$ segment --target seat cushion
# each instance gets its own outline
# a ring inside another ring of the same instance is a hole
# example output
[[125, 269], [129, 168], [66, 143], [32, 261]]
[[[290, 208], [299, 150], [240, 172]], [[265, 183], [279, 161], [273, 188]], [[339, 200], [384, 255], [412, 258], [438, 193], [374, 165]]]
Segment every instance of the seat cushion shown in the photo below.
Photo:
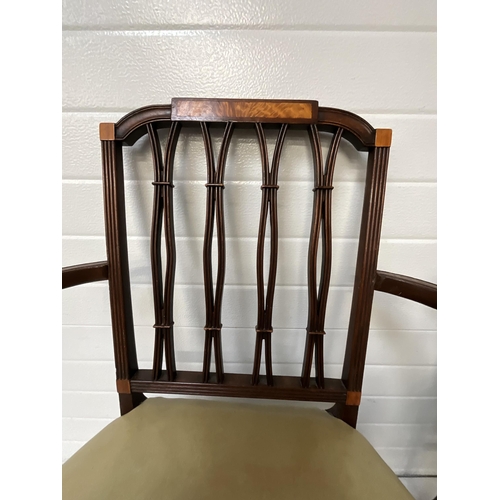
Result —
[[153, 398], [147, 400], [134, 410], [111, 423], [70, 458], [63, 466], [63, 500], [133, 499], [138, 500], [195, 500], [212, 499], [224, 500], [339, 499], [402, 500], [413, 498], [396, 476], [362, 435], [343, 422], [318, 409], [267, 406], [200, 400]]

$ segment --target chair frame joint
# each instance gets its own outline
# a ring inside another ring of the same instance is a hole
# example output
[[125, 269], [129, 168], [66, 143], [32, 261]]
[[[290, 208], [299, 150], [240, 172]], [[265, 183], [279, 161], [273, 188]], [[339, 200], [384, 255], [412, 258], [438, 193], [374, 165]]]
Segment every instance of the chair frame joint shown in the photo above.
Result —
[[126, 379], [118, 379], [116, 380], [117, 392], [120, 394], [131, 394], [131, 389], [130, 380]]
[[346, 403], [344, 403], [348, 406], [359, 406], [361, 401], [361, 391], [347, 391], [346, 398]]
[[390, 147], [392, 143], [392, 129], [376, 129], [375, 134], [375, 146], [378, 147]]
[[102, 141], [111, 141], [115, 140], [115, 124], [113, 123], [100, 123], [99, 125], [100, 139]]

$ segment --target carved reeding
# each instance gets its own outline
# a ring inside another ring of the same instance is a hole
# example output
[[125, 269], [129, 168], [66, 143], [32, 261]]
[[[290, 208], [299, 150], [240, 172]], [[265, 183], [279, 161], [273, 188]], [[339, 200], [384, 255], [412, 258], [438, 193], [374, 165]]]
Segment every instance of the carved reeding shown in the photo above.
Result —
[[[386, 171], [392, 132], [388, 129], [375, 129], [355, 115], [339, 110], [320, 108], [317, 130], [331, 132], [334, 126], [346, 127], [345, 138], [362, 150], [359, 140], [370, 152], [369, 167], [374, 169], [367, 177], [367, 189], [365, 195], [361, 233], [373, 222], [374, 227], [366, 233], [359, 250], [353, 304], [343, 376], [343, 381], [349, 392], [343, 405], [356, 410], [362, 393], [356, 387], [361, 388], [366, 354], [367, 324], [370, 318], [373, 293], [372, 274], [376, 276], [376, 260], [379, 245]], [[153, 106], [136, 111], [116, 124], [102, 124], [100, 135], [102, 140], [104, 169], [110, 176], [104, 183], [107, 228], [114, 226], [116, 230], [107, 235], [110, 289], [117, 378], [124, 381], [120, 390], [126, 390], [125, 384], [135, 371], [130, 340], [129, 315], [118, 310], [118, 306], [127, 304], [128, 262], [122, 262], [127, 253], [121, 238], [124, 226], [124, 214], [119, 213], [123, 188], [122, 174], [115, 168], [121, 169], [121, 134], [128, 134], [131, 145], [146, 128], [147, 124], [165, 122], [170, 121], [170, 106]], [[327, 223], [326, 213], [331, 209], [331, 193], [334, 186], [323, 179], [319, 186], [315, 182], [314, 190], [321, 202], [322, 207], [318, 213], [324, 246]], [[224, 186], [218, 177], [207, 183], [207, 197], [212, 192], [213, 216], [219, 217], [212, 221], [212, 236], [215, 223], [224, 225], [223, 201], [222, 196]], [[322, 355], [324, 331], [318, 327], [307, 332], [306, 350], [311, 350], [311, 360], [315, 356], [317, 372], [322, 379]], [[210, 336], [210, 355], [212, 337], [215, 347], [217, 379], [220, 380], [222, 362], [217, 353], [221, 353], [220, 331], [216, 321], [207, 322], [207, 332]], [[266, 223], [278, 188], [277, 183], [270, 179], [261, 186], [263, 197], [266, 201]], [[172, 195], [173, 183], [159, 180], [156, 184], [163, 200]], [[256, 333], [261, 345], [270, 345], [270, 330], [258, 329]], [[318, 318], [324, 305], [321, 282], [316, 295]], [[163, 319], [155, 325], [157, 330], [164, 333], [172, 330]], [[321, 277], [324, 281], [328, 265], [323, 258]], [[373, 207], [364, 214], [369, 192]], [[224, 254], [218, 253], [218, 263], [225, 262], [225, 247]], [[356, 136], [359, 141], [354, 143], [348, 131]], [[212, 300], [218, 301], [212, 285]], [[353, 323], [354, 309], [359, 318]], [[222, 290], [216, 288], [216, 295], [219, 291], [222, 301]], [[363, 270], [358, 280], [358, 268]], [[166, 374], [162, 374], [161, 380], [166, 381]], [[214, 310], [211, 319], [216, 319]], [[217, 284], [221, 278], [218, 272]], [[131, 394], [123, 392], [123, 397]]]
[[112, 318], [115, 359], [116, 370], [118, 378], [128, 378], [128, 361], [123, 348], [121, 341], [125, 336], [125, 323], [117, 303], [124, 301], [121, 292], [121, 275], [119, 271], [119, 267], [120, 259], [118, 249], [119, 247], [117, 234], [117, 222], [113, 215], [113, 207], [116, 206], [116, 201], [114, 169], [114, 149], [115, 143], [108, 142], [102, 142], [104, 171], [103, 182], [105, 193], [105, 218], [107, 239], [108, 239], [107, 247], [109, 267], [109, 277], [111, 320]]
[[381, 230], [389, 152], [389, 147], [372, 148], [369, 155], [367, 176], [364, 199], [354, 289], [342, 379], [348, 391], [361, 392], [368, 337], [375, 281]]
[[[262, 345], [264, 341], [265, 355], [266, 377], [268, 386], [273, 384], [271, 345], [272, 315], [277, 269], [278, 247], [278, 229], [277, 206], [278, 175], [280, 158], [288, 126], [283, 123], [277, 138], [270, 170], [269, 166], [269, 159], [264, 129], [261, 123], [256, 123], [255, 125], [261, 158], [262, 173], [261, 198], [261, 208], [257, 246], [257, 290], [258, 312], [256, 331], [256, 345], [252, 378], [252, 384], [259, 384]], [[266, 229], [268, 216], [270, 220], [270, 261], [266, 294], [264, 290], [264, 252]]]

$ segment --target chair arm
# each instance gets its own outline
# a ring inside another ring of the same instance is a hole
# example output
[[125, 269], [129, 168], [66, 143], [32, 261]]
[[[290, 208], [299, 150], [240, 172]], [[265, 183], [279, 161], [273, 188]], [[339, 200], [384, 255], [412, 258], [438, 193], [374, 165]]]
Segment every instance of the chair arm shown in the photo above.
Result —
[[437, 310], [437, 285], [432, 283], [402, 275], [376, 270], [375, 290], [395, 295], [412, 300], [433, 308]]
[[62, 268], [62, 288], [64, 289], [70, 287], [92, 282], [104, 280], [108, 280], [108, 265], [107, 261], [99, 261], [101, 262], [96, 262], [72, 266]]

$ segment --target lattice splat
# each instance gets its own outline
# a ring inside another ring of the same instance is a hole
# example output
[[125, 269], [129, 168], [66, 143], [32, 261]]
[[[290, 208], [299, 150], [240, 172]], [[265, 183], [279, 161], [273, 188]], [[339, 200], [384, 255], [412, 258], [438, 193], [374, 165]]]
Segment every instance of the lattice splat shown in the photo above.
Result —
[[[252, 380], [252, 384], [257, 385], [259, 381], [259, 376], [261, 361], [262, 345], [265, 341], [265, 362], [267, 385], [272, 387], [273, 383], [271, 347], [272, 315], [277, 269], [278, 247], [278, 227], [277, 206], [278, 176], [279, 163], [288, 125], [284, 123], [280, 128], [273, 155], [271, 169], [269, 169], [269, 161], [265, 133], [261, 123], [256, 123], [256, 128], [262, 163], [262, 195], [261, 210], [257, 248], [257, 281], [258, 315], [256, 330], [256, 342]], [[266, 229], [268, 215], [270, 220], [270, 262], [266, 294], [264, 288], [264, 249]]]
[[[165, 159], [162, 161], [162, 151], [156, 128], [153, 124], [148, 124], [147, 129], [153, 154], [154, 176], [154, 198], [151, 233], [151, 256], [155, 321], [155, 337], [153, 367], [153, 379], [158, 380], [161, 374], [162, 369], [163, 347], [165, 351], [167, 378], [170, 382], [175, 379], [176, 373], [173, 330], [173, 306], [176, 254], [173, 212], [173, 162], [177, 143], [181, 127], [181, 123], [173, 122], [170, 128], [165, 151]], [[162, 223], [164, 227], [166, 250], [166, 266], [164, 281], [162, 273], [161, 242]]]
[[[313, 154], [314, 166], [314, 206], [309, 246], [308, 263], [308, 303], [309, 307], [308, 316], [307, 334], [302, 372], [302, 383], [305, 388], [309, 386], [314, 351], [315, 353], [316, 381], [318, 388], [324, 388], [324, 325], [331, 271], [332, 247], [331, 211], [334, 168], [343, 129], [338, 128], [334, 134], [331, 142], [326, 164], [323, 170], [323, 163], [320, 137], [316, 125], [311, 125], [308, 129]], [[320, 232], [322, 239], [322, 260], [320, 284], [317, 288], [317, 257], [319, 244]]]
[[[206, 320], [205, 331], [205, 343], [203, 365], [203, 381], [208, 383], [210, 376], [210, 369], [212, 345], [212, 338], [214, 345], [214, 353], [217, 383], [222, 383], [224, 378], [221, 337], [221, 312], [226, 260], [224, 210], [223, 192], [224, 188], [224, 174], [227, 154], [234, 128], [234, 123], [228, 122], [225, 128], [216, 167], [215, 164], [210, 133], [206, 122], [201, 122], [201, 127], [207, 162], [207, 178], [206, 219], [203, 252], [204, 283], [205, 289]], [[214, 291], [212, 265], [212, 246], [214, 227], [217, 223], [217, 247], [218, 253], [216, 286]]]

